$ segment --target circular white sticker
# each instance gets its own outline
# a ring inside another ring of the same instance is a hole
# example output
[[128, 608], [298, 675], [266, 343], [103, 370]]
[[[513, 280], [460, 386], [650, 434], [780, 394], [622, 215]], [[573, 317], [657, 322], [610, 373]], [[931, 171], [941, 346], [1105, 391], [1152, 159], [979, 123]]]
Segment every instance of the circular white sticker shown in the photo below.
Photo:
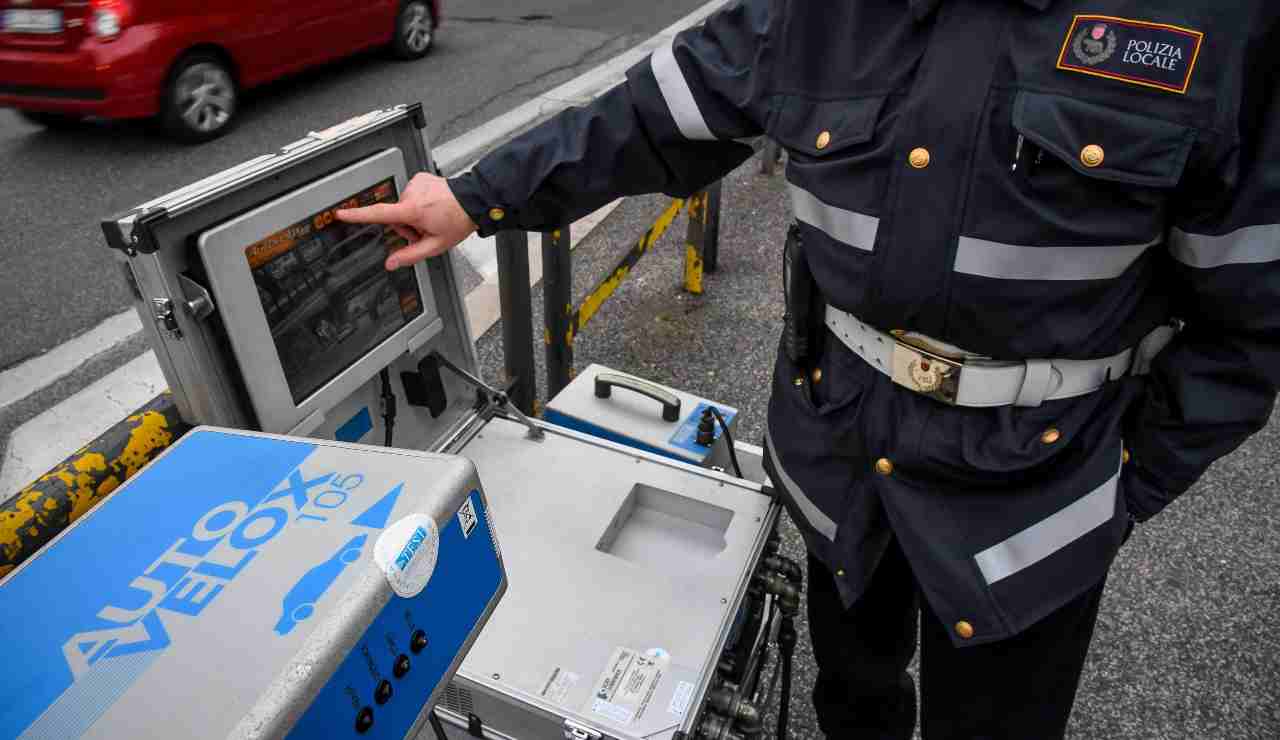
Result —
[[435, 521], [425, 514], [412, 514], [388, 526], [379, 537], [374, 548], [374, 561], [381, 568], [394, 592], [400, 597], [409, 598], [417, 596], [429, 582], [437, 562], [439, 547], [439, 532]]

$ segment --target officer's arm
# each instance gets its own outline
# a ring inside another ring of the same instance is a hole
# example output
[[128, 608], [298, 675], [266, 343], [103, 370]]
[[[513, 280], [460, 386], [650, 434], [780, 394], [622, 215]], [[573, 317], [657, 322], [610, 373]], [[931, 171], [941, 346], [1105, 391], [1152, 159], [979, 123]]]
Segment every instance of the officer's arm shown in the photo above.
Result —
[[[1133, 456], [1124, 478], [1126, 498], [1136, 519], [1143, 520], [1153, 515], [1193, 484], [1213, 461], [1230, 452], [1268, 422], [1280, 382], [1280, 75], [1272, 49], [1253, 56], [1257, 61], [1242, 100], [1238, 140], [1221, 158], [1208, 181], [1199, 184], [1176, 219], [1169, 241], [1177, 284], [1175, 311], [1187, 321], [1185, 330], [1155, 360], [1144, 400], [1130, 420], [1127, 441]], [[1279, 41], [1273, 31], [1269, 43]]]
[[627, 72], [627, 80], [588, 106], [570, 109], [486, 157], [469, 172], [449, 181], [449, 187], [484, 236], [501, 229], [544, 230], [559, 227], [621, 196], [658, 192], [685, 197], [723, 176], [751, 156], [752, 148], [734, 140], [760, 135], [766, 106], [763, 94], [769, 30], [774, 12], [772, 0], [742, 0], [711, 16], [703, 27], [687, 30]]

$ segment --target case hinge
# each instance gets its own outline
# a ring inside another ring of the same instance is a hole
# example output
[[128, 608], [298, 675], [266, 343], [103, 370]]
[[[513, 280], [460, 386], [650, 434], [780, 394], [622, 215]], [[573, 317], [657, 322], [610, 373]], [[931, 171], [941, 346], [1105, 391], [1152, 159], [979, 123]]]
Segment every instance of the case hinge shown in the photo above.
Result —
[[566, 719], [564, 722], [564, 736], [565, 740], [602, 740], [603, 735], [600, 732], [580, 724], [572, 720]]

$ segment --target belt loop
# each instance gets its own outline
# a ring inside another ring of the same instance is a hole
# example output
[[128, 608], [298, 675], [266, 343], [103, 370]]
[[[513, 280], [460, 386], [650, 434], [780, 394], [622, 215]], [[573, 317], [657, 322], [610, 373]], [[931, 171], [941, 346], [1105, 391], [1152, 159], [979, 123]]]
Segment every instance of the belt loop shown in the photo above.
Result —
[[1020, 407], [1039, 407], [1050, 393], [1050, 386], [1053, 376], [1053, 369], [1050, 360], [1027, 360], [1025, 364], [1026, 368], [1024, 379], [1014, 404]]

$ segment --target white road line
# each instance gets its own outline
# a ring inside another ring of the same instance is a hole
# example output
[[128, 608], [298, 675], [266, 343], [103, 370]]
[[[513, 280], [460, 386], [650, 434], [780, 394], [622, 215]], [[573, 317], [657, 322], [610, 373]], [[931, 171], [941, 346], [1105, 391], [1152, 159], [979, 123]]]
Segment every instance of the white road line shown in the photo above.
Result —
[[127, 340], [141, 330], [141, 324], [134, 309], [129, 309], [107, 319], [88, 331], [46, 353], [28, 360], [0, 374], [0, 410], [22, 400], [75, 371], [80, 366], [116, 345]]
[[153, 352], [149, 351], [105, 376], [65, 401], [49, 409], [22, 425], [10, 436], [0, 471], [0, 499], [7, 498], [52, 468], [89, 441], [103, 433], [164, 390], [167, 385]]

